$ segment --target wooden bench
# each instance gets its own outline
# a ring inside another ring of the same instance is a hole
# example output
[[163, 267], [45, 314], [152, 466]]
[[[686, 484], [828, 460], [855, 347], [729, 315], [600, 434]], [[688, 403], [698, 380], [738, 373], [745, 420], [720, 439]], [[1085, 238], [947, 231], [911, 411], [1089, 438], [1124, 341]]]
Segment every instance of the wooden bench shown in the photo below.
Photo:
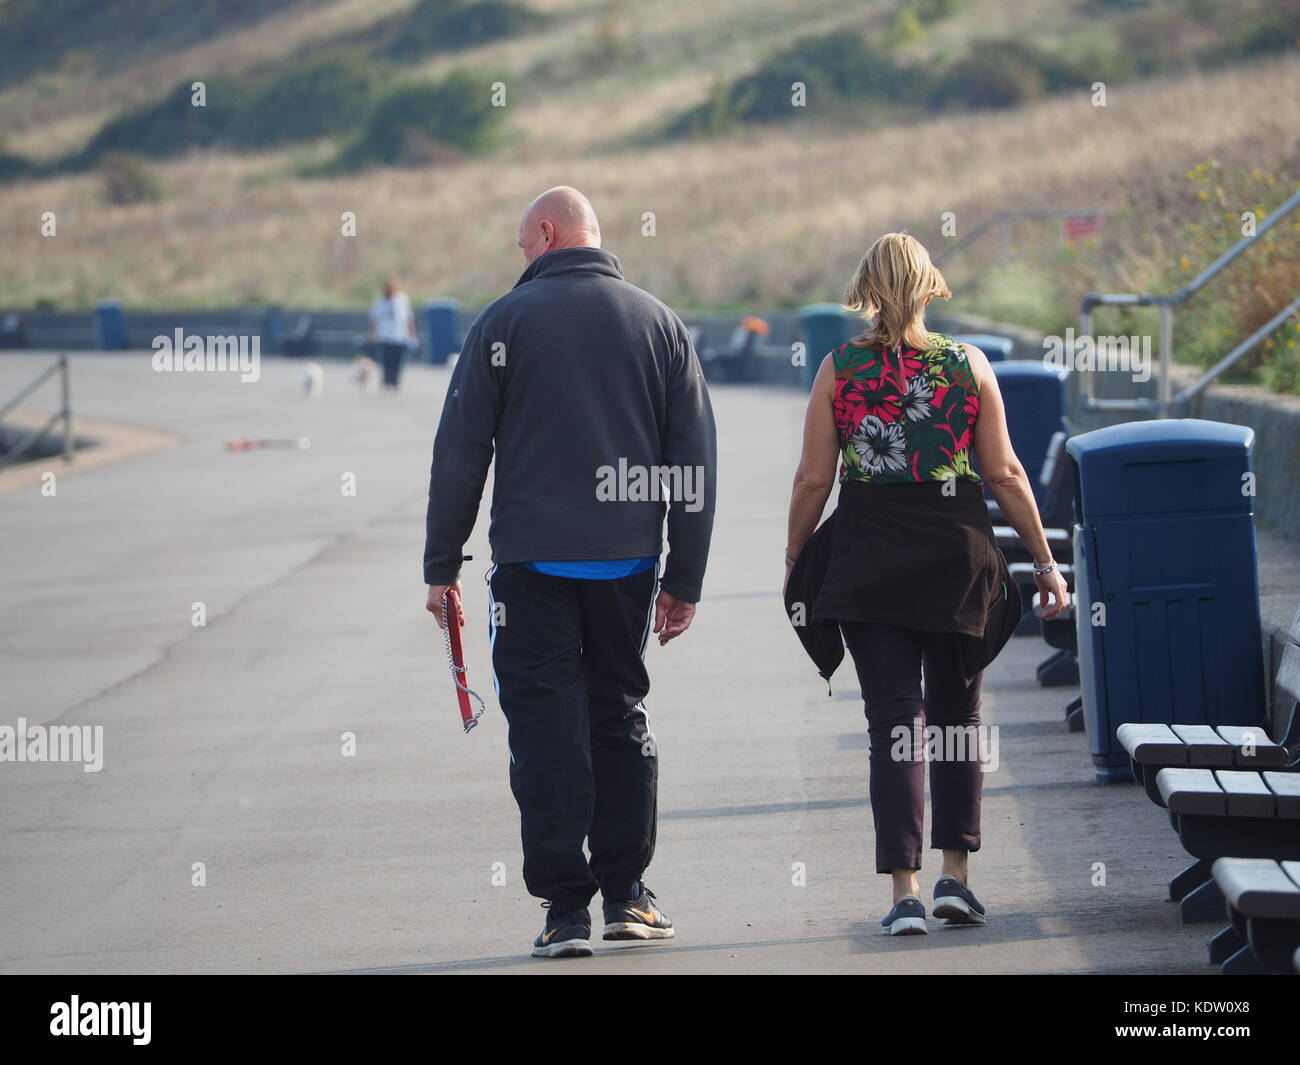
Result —
[[1165, 768], [1194, 768], [1281, 769], [1290, 762], [1290, 754], [1287, 749], [1271, 740], [1263, 728], [1255, 726], [1124, 723], [1117, 728], [1117, 738], [1130, 756], [1134, 779], [1143, 785], [1148, 796], [1159, 806], [1166, 805], [1155, 783], [1158, 773]]
[[[1033, 562], [1032, 554], [1023, 545], [1014, 529], [1008, 525], [994, 524], [993, 531], [997, 545], [1010, 562]], [[1073, 545], [1071, 532], [1063, 528], [1043, 528], [1053, 558], [1059, 562], [1073, 563]]]
[[[1008, 569], [1019, 590], [1024, 611], [1019, 624], [1012, 635], [1041, 635], [1043, 623], [1032, 611], [1032, 607], [1037, 598], [1037, 587], [1033, 572], [1035, 565], [1031, 562], [1008, 562]], [[1067, 590], [1074, 593], [1074, 574], [1072, 565], [1058, 563], [1058, 570], [1066, 582]]]
[[1296, 963], [1300, 950], [1300, 862], [1230, 857], [1214, 861], [1213, 877], [1226, 902], [1230, 925], [1210, 943], [1210, 961], [1220, 961], [1223, 973], [1292, 972], [1300, 971]]
[[1212, 864], [1218, 858], [1233, 857], [1300, 861], [1300, 773], [1281, 770], [1252, 771], [1243, 769], [1174, 767], [1162, 769], [1155, 775], [1158, 791], [1182, 844], [1197, 861], [1170, 882], [1170, 897], [1178, 901], [1184, 922], [1222, 920], [1225, 915], [1223, 896], [1212, 876]]
[[[1032, 556], [1009, 525], [995, 502], [988, 503], [996, 541], [1015, 577], [1026, 608], [1015, 635], [1041, 635], [1055, 651], [1038, 665], [1036, 673], [1040, 685], [1047, 687], [1071, 686], [1079, 684], [1077, 644], [1073, 614], [1059, 616], [1052, 621], [1042, 621], [1032, 614], [1031, 605], [1036, 589], [1032, 575]], [[1039, 477], [1043, 489], [1040, 516], [1050, 550], [1072, 590], [1074, 551], [1072, 528], [1074, 521], [1074, 465], [1065, 448], [1067, 433], [1057, 431], [1050, 441]], [[1066, 707], [1066, 715], [1071, 731], [1083, 731], [1081, 700], [1076, 700]]]
[[[1289, 856], [1259, 850], [1278, 831], [1278, 819], [1300, 836], [1300, 826], [1295, 826], [1297, 799], [1295, 788], [1300, 781], [1300, 612], [1298, 608], [1274, 681], [1281, 698], [1290, 700], [1288, 724], [1281, 742], [1274, 742], [1261, 727], [1142, 723], [1123, 723], [1117, 729], [1118, 739], [1129, 755], [1134, 777], [1156, 805], [1167, 808], [1169, 787], [1176, 791], [1181, 812], [1189, 815], [1185, 824], [1178, 811], [1169, 806], [1171, 822], [1181, 836], [1196, 843], [1195, 862], [1169, 881], [1169, 898], [1179, 902], [1184, 921], [1217, 919], [1222, 908], [1221, 896], [1212, 879], [1211, 862], [1219, 856], [1274, 858]], [[1233, 849], [1223, 839], [1232, 835], [1238, 825], [1253, 839], [1256, 850]], [[1255, 774], [1252, 778], [1228, 776], [1226, 789], [1212, 771], [1229, 770]], [[1273, 813], [1260, 817], [1249, 812], [1268, 808]], [[1168, 773], [1166, 786], [1159, 782]]]

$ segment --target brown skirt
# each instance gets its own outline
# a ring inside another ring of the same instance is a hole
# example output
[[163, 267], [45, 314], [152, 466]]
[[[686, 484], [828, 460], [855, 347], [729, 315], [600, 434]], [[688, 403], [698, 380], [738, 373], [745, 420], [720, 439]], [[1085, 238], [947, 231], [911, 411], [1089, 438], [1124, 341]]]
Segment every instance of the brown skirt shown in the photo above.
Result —
[[955, 481], [955, 490], [945, 496], [943, 482], [875, 485], [846, 480], [840, 488], [827, 569], [812, 611], [813, 620], [878, 622], [921, 631], [948, 632], [984, 638], [992, 614], [1013, 595], [1018, 617], [1019, 599], [996, 541], [980, 486], [968, 481]]

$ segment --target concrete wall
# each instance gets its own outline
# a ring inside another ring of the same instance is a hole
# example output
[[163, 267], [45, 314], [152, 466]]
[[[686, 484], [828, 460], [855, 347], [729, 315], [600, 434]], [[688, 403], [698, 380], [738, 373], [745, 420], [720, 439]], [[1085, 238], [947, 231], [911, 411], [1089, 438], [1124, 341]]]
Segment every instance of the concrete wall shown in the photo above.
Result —
[[[1180, 415], [1253, 427], [1257, 435], [1253, 460], [1257, 481], [1256, 515], [1258, 520], [1289, 539], [1300, 538], [1300, 396], [1282, 396], [1256, 386], [1215, 384], [1179, 409]], [[1198, 373], [1177, 366], [1174, 373], [1175, 388], [1185, 387], [1199, 377]]]

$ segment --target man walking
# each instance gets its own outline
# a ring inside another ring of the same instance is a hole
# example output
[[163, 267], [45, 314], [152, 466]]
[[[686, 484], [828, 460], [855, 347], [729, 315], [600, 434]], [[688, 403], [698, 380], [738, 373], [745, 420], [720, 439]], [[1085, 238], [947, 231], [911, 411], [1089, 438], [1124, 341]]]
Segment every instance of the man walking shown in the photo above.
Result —
[[[683, 323], [658, 300], [624, 280], [617, 258], [602, 249], [597, 216], [584, 195], [563, 185], [545, 192], [526, 209], [517, 236], [527, 267], [512, 291], [488, 306], [473, 323], [451, 378], [433, 452], [424, 565], [428, 609], [441, 619], [442, 599], [450, 587], [459, 599], [462, 549], [473, 528], [489, 465], [496, 454], [490, 533], [494, 563], [488, 577], [493, 669], [500, 703], [507, 720], [511, 786], [520, 809], [526, 887], [549, 911], [532, 953], [544, 957], [591, 955], [589, 901], [603, 894], [604, 939], [661, 939], [673, 936], [673, 926], [641, 879], [653, 855], [656, 831], [657, 751], [644, 701], [650, 685], [642, 657], [652, 624], [662, 646], [688, 629], [699, 599], [713, 524], [716, 450], [713, 415], [696, 353]], [[661, 579], [658, 574], [666, 509], [669, 552]]]

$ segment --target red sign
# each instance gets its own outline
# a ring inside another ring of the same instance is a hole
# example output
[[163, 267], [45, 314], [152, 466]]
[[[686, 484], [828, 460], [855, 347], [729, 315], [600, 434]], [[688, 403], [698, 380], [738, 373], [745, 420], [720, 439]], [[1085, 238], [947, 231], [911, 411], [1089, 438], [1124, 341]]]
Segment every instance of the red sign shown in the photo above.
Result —
[[1064, 224], [1065, 237], [1069, 241], [1077, 241], [1094, 235], [1099, 227], [1099, 217], [1095, 215], [1074, 215], [1065, 217]]

